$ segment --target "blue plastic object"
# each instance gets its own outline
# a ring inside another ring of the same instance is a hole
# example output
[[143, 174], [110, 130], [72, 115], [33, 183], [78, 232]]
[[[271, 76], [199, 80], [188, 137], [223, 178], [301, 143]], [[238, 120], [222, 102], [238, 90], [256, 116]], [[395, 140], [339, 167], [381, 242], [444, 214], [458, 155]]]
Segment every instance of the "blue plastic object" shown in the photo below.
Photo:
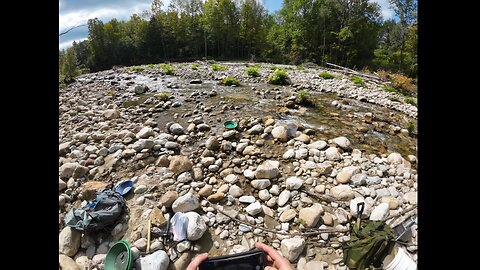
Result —
[[127, 180], [122, 182], [116, 187], [115, 191], [120, 194], [124, 197], [132, 190], [133, 186], [133, 181], [129, 180]]

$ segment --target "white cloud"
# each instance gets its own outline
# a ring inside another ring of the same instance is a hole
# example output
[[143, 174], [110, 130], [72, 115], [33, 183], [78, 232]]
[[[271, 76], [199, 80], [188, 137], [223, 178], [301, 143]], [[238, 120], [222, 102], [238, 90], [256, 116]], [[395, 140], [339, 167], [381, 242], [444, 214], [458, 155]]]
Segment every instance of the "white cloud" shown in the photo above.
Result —
[[383, 19], [388, 20], [388, 19], [392, 19], [394, 16], [394, 12], [390, 7], [389, 1], [387, 0], [370, 0], [371, 2], [375, 2], [379, 4], [381, 8], [381, 12]]
[[71, 40], [64, 42], [59, 43], [59, 50], [67, 49], [69, 47], [73, 45], [71, 44], [75, 41], [77, 42], [77, 43], [87, 39], [87, 37], [83, 38], [76, 40]]

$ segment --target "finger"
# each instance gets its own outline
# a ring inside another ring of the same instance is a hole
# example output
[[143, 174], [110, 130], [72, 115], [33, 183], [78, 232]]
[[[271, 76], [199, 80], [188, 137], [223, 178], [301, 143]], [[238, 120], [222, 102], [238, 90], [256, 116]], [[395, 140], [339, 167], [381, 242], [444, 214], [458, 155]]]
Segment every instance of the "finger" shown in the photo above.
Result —
[[274, 261], [278, 260], [282, 258], [278, 253], [276, 250], [271, 247], [259, 242], [258, 242], [254, 244], [256, 245], [255, 246], [260, 249], [264, 250], [271, 258]]
[[263, 269], [266, 270], [279, 270], [277, 268], [269, 266], [267, 266]]
[[201, 254], [196, 257], [191, 261], [186, 270], [197, 270], [197, 267], [208, 257], [208, 253], [204, 253], [202, 254]]

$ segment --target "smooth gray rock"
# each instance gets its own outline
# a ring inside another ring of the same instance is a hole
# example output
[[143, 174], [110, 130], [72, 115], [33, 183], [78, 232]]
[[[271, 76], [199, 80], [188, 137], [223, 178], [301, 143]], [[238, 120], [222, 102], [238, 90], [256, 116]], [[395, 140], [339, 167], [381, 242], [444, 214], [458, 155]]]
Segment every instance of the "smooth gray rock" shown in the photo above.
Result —
[[407, 201], [409, 203], [413, 205], [416, 205], [417, 203], [417, 192], [415, 191], [413, 192], [408, 192], [403, 195], [403, 199]]
[[313, 142], [307, 145], [308, 149], [312, 149], [323, 150], [327, 145], [327, 143], [326, 142], [322, 140], [318, 140], [318, 141]]
[[254, 203], [256, 200], [254, 196], [246, 195], [247, 196], [242, 196], [239, 198], [239, 202], [244, 203]]
[[286, 179], [286, 188], [290, 190], [296, 190], [300, 188], [303, 184], [304, 181], [301, 179], [295, 176], [293, 176]]
[[177, 135], [181, 135], [185, 133], [185, 131], [183, 127], [179, 124], [177, 123], [172, 124], [169, 128], [169, 131], [173, 134]]
[[341, 148], [345, 150], [349, 150], [351, 148], [351, 144], [349, 140], [345, 137], [342, 136], [335, 138], [331, 141]]
[[255, 179], [257, 180], [252, 180], [250, 183], [252, 186], [253, 187], [260, 190], [268, 187], [272, 184], [271, 183], [269, 179]]
[[177, 181], [183, 183], [187, 183], [193, 181], [193, 178], [190, 172], [189, 171], [185, 171], [187, 172], [184, 172], [179, 175], [178, 174]]
[[358, 186], [365, 185], [367, 181], [367, 175], [366, 175], [362, 173], [358, 173], [354, 175], [350, 178], [351, 182], [354, 186]]
[[389, 204], [387, 203], [381, 203], [373, 209], [370, 215], [369, 219], [372, 220], [384, 220], [387, 216], [389, 212]]
[[136, 138], [141, 138], [146, 139], [150, 137], [148, 136], [154, 136], [155, 133], [151, 127], [143, 127], [136, 135], [135, 134]]
[[161, 250], [158, 250], [151, 254], [139, 258], [136, 262], [136, 269], [139, 270], [167, 270], [170, 260], [168, 256], [165, 251]]
[[264, 211], [260, 203], [258, 202], [254, 202], [246, 207], [245, 210], [247, 213], [253, 216], [258, 214]]
[[299, 213], [299, 218], [301, 223], [303, 223], [305, 227], [310, 228], [315, 227], [324, 212], [322, 205], [318, 203], [314, 203], [311, 207], [302, 208]]
[[297, 212], [293, 209], [288, 209], [284, 211], [283, 211], [279, 218], [279, 221], [282, 222], [288, 222], [296, 217]]
[[218, 150], [220, 149], [220, 145], [216, 137], [214, 136], [212, 136], [208, 138], [205, 144], [206, 148], [210, 150]]
[[341, 159], [341, 155], [339, 149], [335, 147], [330, 147], [325, 150], [325, 155], [328, 160], [334, 161], [339, 160]]
[[261, 134], [263, 132], [264, 128], [263, 129], [262, 125], [258, 124], [256, 125], [255, 125], [245, 132], [248, 134], [253, 135]]
[[241, 188], [236, 185], [232, 185], [229, 189], [228, 193], [235, 198], [242, 196], [244, 192], [242, 188]]
[[336, 198], [338, 200], [349, 200], [353, 198], [354, 196], [354, 194], [352, 189], [350, 186], [341, 184], [343, 185], [334, 186], [336, 187], [331, 188], [330, 192], [332, 196]]
[[304, 148], [299, 148], [301, 149], [295, 150], [295, 159], [304, 159], [308, 157], [308, 149]]
[[195, 241], [201, 238], [206, 231], [207, 230], [207, 226], [204, 220], [198, 213], [194, 212], [188, 212], [184, 214], [188, 217], [187, 234], [187, 239], [191, 241]]
[[288, 190], [283, 190], [280, 194], [278, 198], [278, 203], [277, 201], [278, 206], [282, 207], [287, 203], [290, 198], [291, 192]]
[[295, 150], [293, 149], [288, 149], [282, 156], [283, 159], [291, 159], [295, 157]]
[[269, 179], [276, 178], [279, 174], [279, 162], [274, 160], [267, 160], [258, 166], [255, 172], [255, 178], [260, 179]]
[[71, 257], [72, 256], [76, 254], [80, 246], [81, 240], [81, 232], [71, 228], [71, 227], [67, 226], [62, 229], [62, 230], [59, 235], [59, 252]]
[[403, 162], [403, 158], [402, 158], [401, 154], [395, 152], [390, 154], [389, 154], [387, 158], [387, 162], [390, 164], [401, 164]]
[[277, 126], [272, 129], [271, 133], [274, 138], [282, 142], [286, 142], [288, 139], [287, 129], [285, 127], [281, 126]]
[[186, 194], [177, 198], [172, 205], [172, 209], [175, 213], [178, 212], [184, 212], [192, 211], [198, 208], [200, 205], [198, 198], [188, 191]]

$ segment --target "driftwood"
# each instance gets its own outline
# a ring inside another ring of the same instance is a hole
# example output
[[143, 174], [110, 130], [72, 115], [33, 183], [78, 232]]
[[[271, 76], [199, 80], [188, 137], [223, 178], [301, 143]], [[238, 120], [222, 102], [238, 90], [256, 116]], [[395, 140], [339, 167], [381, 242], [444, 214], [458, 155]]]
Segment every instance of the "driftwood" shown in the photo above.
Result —
[[368, 81], [372, 81], [376, 83], [385, 83], [384, 80], [377, 76], [370, 75], [358, 72], [354, 70], [344, 67], [330, 63], [328, 63], [326, 64], [335, 68], [331, 69], [333, 68], [324, 68], [331, 71], [333, 71], [343, 73], [349, 75], [354, 75], [359, 77], [363, 77], [364, 79]]
[[259, 229], [264, 231], [276, 234], [286, 235], [297, 236], [309, 236], [316, 235], [324, 233], [340, 233], [349, 232], [349, 228], [341, 229], [310, 229], [312, 230], [308, 232], [298, 233], [291, 233], [283, 232], [276, 230], [272, 230], [252, 224], [251, 223], [242, 221], [236, 218], [231, 216], [218, 208], [217, 205], [215, 205], [209, 202], [210, 205], [218, 212], [226, 216], [230, 219], [240, 224], [242, 224], [247, 226], [251, 228]]

